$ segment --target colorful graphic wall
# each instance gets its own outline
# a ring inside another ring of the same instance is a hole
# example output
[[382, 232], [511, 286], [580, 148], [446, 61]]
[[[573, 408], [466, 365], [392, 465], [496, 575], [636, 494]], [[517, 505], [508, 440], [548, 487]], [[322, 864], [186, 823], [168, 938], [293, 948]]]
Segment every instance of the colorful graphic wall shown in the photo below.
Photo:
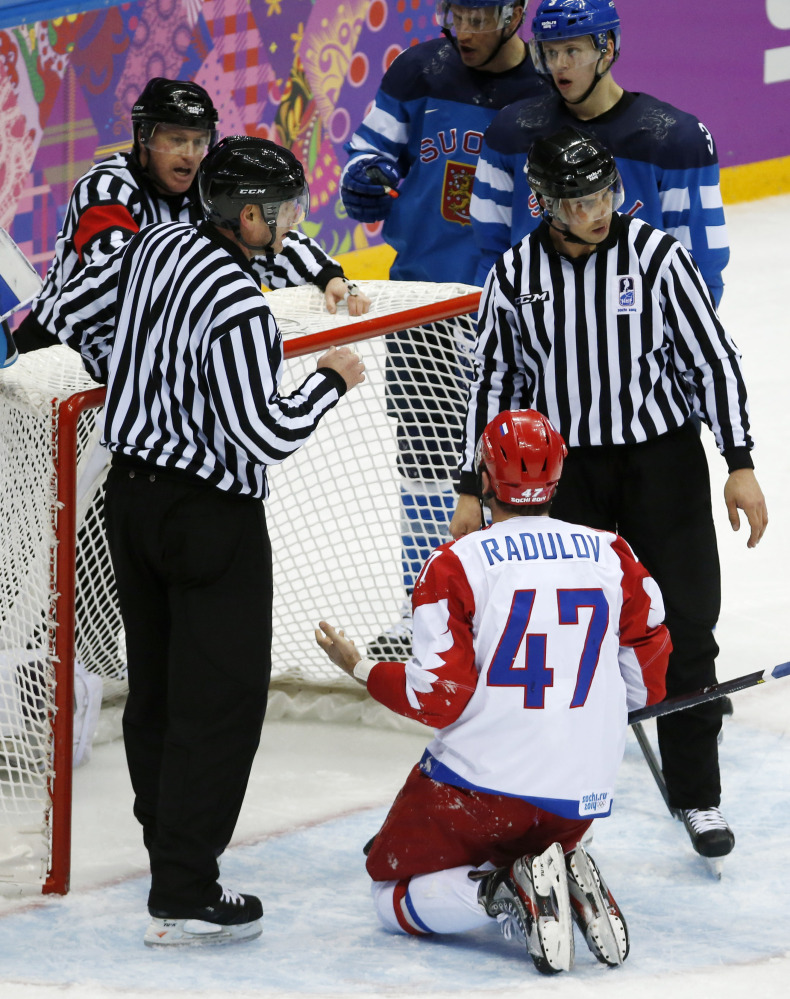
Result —
[[[335, 255], [379, 243], [379, 225], [363, 226], [347, 219], [337, 195], [339, 176], [345, 157], [342, 146], [369, 106], [382, 74], [401, 49], [436, 35], [433, 0], [137, 0], [122, 4], [106, 1], [84, 12], [61, 14], [76, 4], [33, 0], [5, 6], [5, 24], [12, 8], [50, 19], [0, 29], [0, 220], [43, 273], [46, 268], [73, 183], [94, 161], [130, 144], [129, 109], [148, 79], [156, 75], [194, 79], [210, 92], [220, 111], [221, 132], [259, 134], [291, 147], [307, 166], [313, 209], [304, 228]], [[711, 0], [618, 0], [625, 38], [617, 78], [629, 88], [649, 91], [699, 115], [715, 134], [723, 167], [790, 157], [790, 0], [756, 0], [744, 5]], [[724, 15], [729, 6], [739, 9], [738, 18]]]

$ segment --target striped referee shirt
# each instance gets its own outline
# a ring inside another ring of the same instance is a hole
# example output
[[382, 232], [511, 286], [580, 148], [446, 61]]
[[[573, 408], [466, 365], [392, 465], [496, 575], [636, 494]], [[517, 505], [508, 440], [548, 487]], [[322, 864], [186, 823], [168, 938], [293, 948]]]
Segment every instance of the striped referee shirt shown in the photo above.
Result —
[[288, 397], [278, 394], [283, 362], [282, 338], [247, 258], [236, 245], [205, 222], [199, 225], [164, 223], [147, 227], [111, 258], [86, 268], [63, 290], [53, 316], [61, 340], [80, 351], [91, 374], [107, 384], [103, 443], [113, 452], [167, 469], [179, 469], [230, 493], [261, 498], [267, 496], [266, 466], [281, 462], [311, 436], [321, 418], [347, 390], [341, 375], [330, 369], [319, 369]]
[[556, 251], [545, 223], [498, 259], [484, 287], [476, 348], [477, 374], [470, 389], [461, 472], [461, 492], [475, 493], [474, 448], [486, 424], [503, 410], [534, 408], [547, 415], [571, 447], [637, 444], [682, 427], [696, 408], [710, 426], [730, 468], [751, 467], [747, 397], [737, 349], [721, 325], [699, 271], [684, 247], [673, 237], [633, 217], [615, 214], [609, 236], [594, 253], [573, 259]]
[[[140, 229], [159, 222], [176, 221], [198, 223], [204, 218], [195, 182], [185, 194], [168, 196], [157, 192], [132, 153], [118, 153], [97, 164], [77, 181], [70, 197], [63, 227], [56, 240], [54, 257], [46, 276], [44, 286], [32, 309], [33, 316], [41, 326], [55, 334], [52, 316], [56, 301], [66, 283], [84, 266], [106, 258], [127, 242]], [[314, 283], [324, 290], [331, 278], [344, 276], [341, 266], [324, 252], [320, 245], [305, 235], [293, 230], [284, 237], [282, 252], [266, 254], [255, 258], [252, 265], [259, 283], [272, 288]]]

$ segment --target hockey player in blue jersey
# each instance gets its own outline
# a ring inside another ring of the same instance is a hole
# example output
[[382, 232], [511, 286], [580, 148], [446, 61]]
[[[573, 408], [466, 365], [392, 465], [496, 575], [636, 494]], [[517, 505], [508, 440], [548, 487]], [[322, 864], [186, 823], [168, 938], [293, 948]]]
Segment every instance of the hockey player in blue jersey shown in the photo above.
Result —
[[469, 204], [473, 177], [484, 132], [498, 111], [516, 99], [536, 96], [546, 89], [528, 58], [527, 45], [517, 33], [524, 15], [524, 0], [498, 4], [485, 0], [462, 0], [439, 3], [437, 11], [445, 37], [421, 43], [402, 52], [385, 74], [370, 112], [345, 147], [350, 156], [341, 179], [341, 197], [350, 217], [363, 222], [384, 220], [383, 237], [398, 252], [389, 276], [395, 280], [459, 281], [472, 284], [477, 268], [477, 254], [470, 225]]
[[691, 252], [717, 305], [723, 292], [722, 272], [728, 261], [729, 251], [719, 181], [719, 164], [712, 135], [696, 117], [646, 94], [626, 92], [615, 82], [611, 71], [620, 51], [620, 20], [613, 0], [542, 0], [533, 19], [531, 53], [536, 69], [553, 87], [540, 97], [519, 100], [500, 112], [487, 130], [476, 173], [471, 208], [474, 233], [481, 255], [475, 282], [481, 285], [495, 260], [540, 224], [542, 211], [528, 185], [524, 171], [527, 152], [536, 139], [568, 126], [577, 126], [599, 139], [614, 154], [627, 198], [622, 211], [672, 234]]
[[[526, 1], [439, 0], [436, 14], [444, 36], [403, 50], [384, 75], [373, 106], [345, 147], [350, 157], [341, 177], [341, 198], [350, 218], [363, 222], [384, 220], [383, 237], [397, 252], [389, 277], [394, 280], [474, 283], [478, 259], [469, 213], [472, 182], [484, 132], [497, 112], [512, 101], [541, 93], [547, 88], [534, 69], [520, 34]], [[432, 549], [447, 539], [446, 528], [455, 503], [451, 479], [457, 460], [461, 416], [450, 406], [425, 398], [423, 382], [440, 379], [441, 358], [429, 372], [405, 336], [388, 338], [388, 363], [399, 368], [399, 395], [388, 395], [389, 412], [398, 419], [399, 468], [403, 478], [402, 503], [404, 584], [408, 599], [420, 568]], [[407, 609], [405, 624], [370, 648], [371, 653], [400, 660], [408, 653], [410, 638]], [[435, 356], [436, 345], [425, 348]]]

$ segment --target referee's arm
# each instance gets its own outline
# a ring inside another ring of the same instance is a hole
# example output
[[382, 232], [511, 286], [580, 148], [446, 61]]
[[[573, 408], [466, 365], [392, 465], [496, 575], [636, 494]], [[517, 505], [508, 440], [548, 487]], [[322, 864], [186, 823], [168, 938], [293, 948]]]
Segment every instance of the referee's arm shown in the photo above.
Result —
[[729, 475], [725, 485], [724, 496], [729, 521], [734, 531], [740, 530], [739, 509], [744, 511], [751, 530], [746, 546], [754, 548], [765, 533], [768, 521], [766, 501], [755, 475], [751, 452], [753, 443], [749, 430], [748, 399], [740, 363], [740, 354], [719, 320], [695, 263], [684, 248], [679, 245], [662, 282], [665, 323], [674, 345], [678, 369], [694, 371], [697, 398], [720, 450], [728, 464]]
[[[236, 326], [215, 339], [208, 352], [205, 372], [217, 418], [228, 438], [254, 461], [267, 465], [278, 464], [299, 448], [311, 435], [326, 412], [336, 404], [350, 384], [358, 384], [353, 378], [347, 381], [335, 367], [322, 367], [307, 377], [299, 387], [287, 396], [280, 395], [277, 382], [282, 354], [277, 327], [271, 313], [265, 308], [255, 314], [243, 316]], [[348, 348], [341, 348], [335, 354], [356, 357]]]

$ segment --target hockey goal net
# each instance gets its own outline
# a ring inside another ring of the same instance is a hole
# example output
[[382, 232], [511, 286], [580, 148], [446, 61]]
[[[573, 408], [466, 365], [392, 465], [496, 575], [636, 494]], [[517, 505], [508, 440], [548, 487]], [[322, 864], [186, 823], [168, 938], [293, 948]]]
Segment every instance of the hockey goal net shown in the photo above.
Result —
[[[336, 717], [338, 705], [365, 692], [329, 663], [314, 643], [313, 630], [321, 617], [345, 627], [359, 644], [368, 644], [400, 614], [404, 598], [402, 486], [430, 497], [440, 485], [447, 491], [449, 464], [431, 472], [432, 450], [458, 437], [465, 400], [480, 290], [466, 285], [373, 281], [360, 283], [374, 304], [366, 316], [351, 319], [344, 304], [330, 317], [321, 293], [311, 285], [266, 294], [285, 339], [284, 393], [296, 386], [315, 365], [315, 354], [329, 345], [356, 342], [366, 364], [366, 382], [344, 397], [301, 451], [270, 471], [271, 496], [266, 502], [275, 576], [271, 713], [285, 714], [285, 703], [298, 705], [292, 713]], [[102, 680], [104, 702], [122, 699], [126, 688], [125, 643], [101, 514], [108, 456], [99, 444], [104, 391], [85, 375], [78, 355], [66, 347], [55, 347], [23, 356], [0, 376], [0, 462], [3, 500], [0, 515], [0, 883], [41, 884], [45, 892], [66, 892], [69, 878], [74, 662]], [[423, 455], [421, 467], [407, 467], [415, 449]]]

